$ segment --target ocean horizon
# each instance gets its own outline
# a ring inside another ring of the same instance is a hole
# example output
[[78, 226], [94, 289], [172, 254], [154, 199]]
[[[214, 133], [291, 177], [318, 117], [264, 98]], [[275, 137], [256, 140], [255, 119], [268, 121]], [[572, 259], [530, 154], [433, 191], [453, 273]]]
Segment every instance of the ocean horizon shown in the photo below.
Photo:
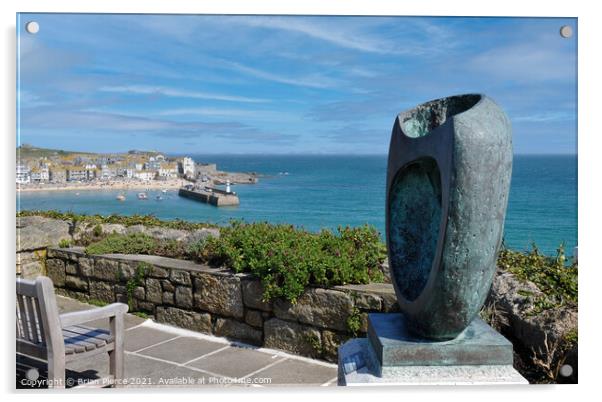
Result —
[[[338, 155], [331, 154], [189, 154], [196, 162], [217, 163], [219, 169], [227, 171], [256, 172], [261, 175], [258, 185], [233, 185], [240, 198], [240, 206], [218, 208], [179, 197], [175, 192], [169, 192], [162, 201], [154, 201], [154, 193], [151, 189], [147, 202], [136, 199], [137, 190], [127, 191], [125, 203], [114, 200], [120, 190], [79, 190], [79, 196], [73, 191], [23, 192], [17, 200], [17, 210], [33, 209], [69, 211], [88, 214], [151, 214], [162, 219], [180, 219], [226, 225], [231, 219], [241, 219], [249, 222], [260, 221], [292, 224], [315, 232], [325, 227], [336, 231], [337, 226], [370, 224], [376, 227], [384, 238], [385, 204], [385, 188], [387, 155], [371, 154]], [[506, 218], [504, 240], [507, 247], [526, 251], [534, 242], [544, 254], [554, 255], [559, 245], [563, 244], [568, 255], [572, 255], [577, 242], [577, 154], [515, 154], [509, 202]]]

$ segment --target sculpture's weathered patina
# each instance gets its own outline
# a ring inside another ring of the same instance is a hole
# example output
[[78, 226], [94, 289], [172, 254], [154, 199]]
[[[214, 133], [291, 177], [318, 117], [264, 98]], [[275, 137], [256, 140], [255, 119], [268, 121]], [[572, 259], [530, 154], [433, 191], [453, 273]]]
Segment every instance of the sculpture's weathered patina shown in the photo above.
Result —
[[392, 280], [402, 312], [406, 318], [409, 329], [418, 336], [436, 340], [454, 339], [470, 324], [484, 302], [490, 287], [496, 267], [495, 263], [501, 242], [509, 190], [512, 162], [511, 127], [507, 116], [491, 99], [483, 95], [469, 94], [431, 101], [399, 115], [394, 125], [390, 144], [387, 179], [386, 231]]
[[391, 278], [402, 313], [368, 314], [368, 337], [352, 339], [339, 347], [339, 385], [378, 384], [524, 384], [528, 382], [513, 368], [513, 352], [511, 343], [476, 316], [488, 293], [496, 268], [496, 261], [502, 237], [512, 166], [511, 128], [508, 118], [492, 100], [483, 95], [471, 94], [450, 97], [428, 102], [398, 116], [393, 127], [390, 146], [387, 179], [386, 228]]

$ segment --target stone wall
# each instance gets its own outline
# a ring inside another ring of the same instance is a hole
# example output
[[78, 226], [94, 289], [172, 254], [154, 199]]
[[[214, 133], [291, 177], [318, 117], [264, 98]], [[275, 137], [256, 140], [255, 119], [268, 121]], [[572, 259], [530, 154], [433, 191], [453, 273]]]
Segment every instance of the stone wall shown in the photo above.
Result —
[[70, 224], [66, 222], [39, 216], [16, 217], [16, 274], [25, 278], [33, 278], [46, 273], [45, 262], [47, 247], [52, 246], [57, 246], [61, 240], [71, 240], [70, 229]]
[[[93, 224], [83, 221], [78, 221], [54, 219], [41, 216], [25, 216], [16, 218], [16, 272], [18, 276], [25, 278], [33, 278], [37, 276], [46, 274], [45, 261], [47, 247], [56, 247], [63, 241], [69, 244], [86, 244], [91, 241], [97, 241], [109, 234], [125, 234], [142, 233], [158, 239], [176, 240], [186, 245], [197, 242], [210, 236], [219, 237], [219, 230], [215, 228], [207, 228], [192, 230], [183, 230], [160, 227], [138, 225], [126, 226], [119, 224]], [[99, 235], [94, 233], [99, 230]]]
[[[259, 280], [248, 274], [236, 274], [227, 269], [210, 267], [192, 262], [148, 255], [112, 255], [94, 256], [86, 255], [81, 248], [49, 248], [46, 261], [47, 274], [53, 280], [57, 293], [85, 301], [93, 300], [108, 303], [118, 301], [130, 304], [132, 310], [146, 313], [158, 322], [244, 342], [336, 362], [338, 345], [353, 336], [366, 336], [368, 312], [389, 312], [398, 310], [394, 292], [390, 284], [349, 285], [330, 289], [308, 288], [294, 305], [282, 298], [268, 303], [262, 299], [263, 289]], [[359, 328], [355, 335], [351, 330], [355, 325]]]

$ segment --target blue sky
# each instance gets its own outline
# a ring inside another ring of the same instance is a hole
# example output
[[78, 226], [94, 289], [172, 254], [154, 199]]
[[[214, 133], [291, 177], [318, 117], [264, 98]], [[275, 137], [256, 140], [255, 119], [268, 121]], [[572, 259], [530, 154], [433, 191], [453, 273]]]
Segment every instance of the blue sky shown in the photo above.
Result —
[[[480, 92], [491, 96], [508, 114], [513, 124], [514, 153], [576, 153], [576, 35], [566, 40], [559, 35], [560, 26], [567, 24], [577, 31], [577, 19], [490, 18], [236, 16], [47, 14], [21, 14], [18, 28], [20, 143], [56, 148], [102, 152], [151, 149], [174, 153], [250, 153], [283, 154], [295, 153], [386, 154], [395, 115], [424, 101], [459, 93]], [[38, 22], [41, 30], [34, 36], [25, 32], [24, 24], [32, 19]]]

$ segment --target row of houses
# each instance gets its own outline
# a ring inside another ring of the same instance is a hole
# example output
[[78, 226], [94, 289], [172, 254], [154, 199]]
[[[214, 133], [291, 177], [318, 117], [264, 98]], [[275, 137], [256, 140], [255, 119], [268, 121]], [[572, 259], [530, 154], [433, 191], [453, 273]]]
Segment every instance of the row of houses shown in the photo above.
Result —
[[146, 160], [130, 161], [129, 163], [121, 162], [106, 163], [99, 165], [88, 160], [88, 163], [75, 165], [54, 163], [50, 164], [40, 160], [31, 167], [27, 164], [19, 164], [16, 168], [16, 180], [17, 184], [40, 183], [48, 182], [53, 183], [99, 180], [128, 179], [136, 179], [144, 181], [157, 180], [166, 180], [181, 177], [194, 178], [196, 173], [196, 165], [192, 158], [186, 157], [171, 162], [161, 155], [157, 155]]

